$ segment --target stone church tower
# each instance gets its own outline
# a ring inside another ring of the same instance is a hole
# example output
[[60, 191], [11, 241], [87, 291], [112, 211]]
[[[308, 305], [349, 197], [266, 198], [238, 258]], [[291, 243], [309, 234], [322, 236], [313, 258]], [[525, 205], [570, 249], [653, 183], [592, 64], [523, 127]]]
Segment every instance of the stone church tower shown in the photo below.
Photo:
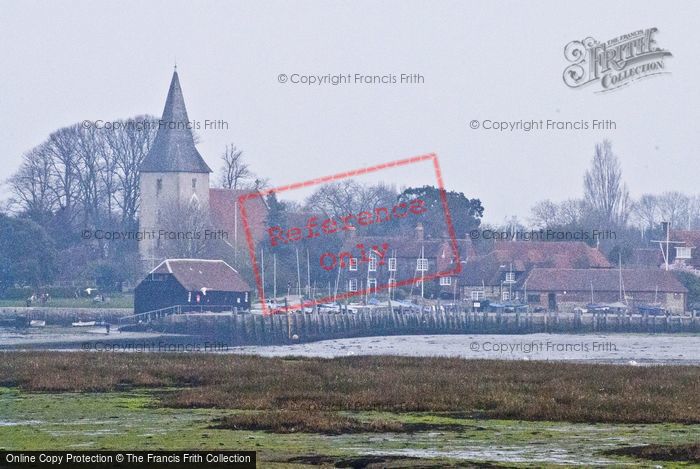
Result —
[[173, 74], [163, 113], [154, 142], [140, 168], [140, 211], [139, 216], [140, 230], [156, 232], [156, 239], [145, 239], [141, 241], [139, 247], [141, 257], [149, 267], [159, 260], [157, 249], [158, 245], [158, 231], [163, 228], [163, 217], [167, 213], [172, 214], [172, 207], [177, 204], [184, 207], [194, 203], [206, 211], [209, 211], [209, 175], [212, 171], [196, 149], [176, 69]]

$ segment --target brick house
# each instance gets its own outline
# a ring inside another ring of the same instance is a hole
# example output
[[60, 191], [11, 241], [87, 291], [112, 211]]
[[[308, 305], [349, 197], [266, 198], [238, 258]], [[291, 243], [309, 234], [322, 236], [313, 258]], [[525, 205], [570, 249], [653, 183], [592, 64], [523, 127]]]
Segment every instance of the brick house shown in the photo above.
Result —
[[[398, 236], [394, 237], [350, 235], [344, 240], [342, 250], [349, 252], [358, 252], [357, 245], [365, 246], [368, 252], [369, 262], [363, 262], [357, 258], [351, 258], [342, 273], [341, 284], [346, 292], [358, 292], [367, 289], [371, 293], [377, 292], [377, 287], [392, 287], [398, 283], [422, 277], [455, 270], [455, 254], [451, 240], [443, 238], [425, 238], [423, 226], [419, 224], [415, 230], [414, 236]], [[453, 298], [459, 295], [459, 274], [427, 280], [423, 289], [425, 298]], [[470, 239], [456, 239], [459, 260], [473, 257], [474, 250]], [[413, 284], [400, 287], [405, 291], [420, 295], [421, 289], [420, 281]], [[383, 258], [371, 251], [371, 246], [388, 246], [387, 252]], [[394, 288], [383, 288], [385, 292], [395, 290]]]
[[599, 269], [610, 268], [611, 264], [599, 250], [591, 247], [583, 242], [566, 241], [556, 242], [528, 241], [505, 241], [496, 243], [492, 251], [484, 256], [475, 257], [467, 261], [463, 268], [460, 278], [462, 299], [477, 301], [486, 299], [494, 302], [524, 300], [518, 286], [531, 270], [535, 268], [584, 269]]
[[611, 303], [625, 300], [630, 307], [634, 308], [641, 305], [657, 304], [672, 313], [679, 314], [685, 312], [688, 291], [679, 281], [672, 272], [658, 269], [578, 269], [556, 268], [534, 268], [518, 283], [517, 288], [531, 306], [538, 306], [551, 310], [570, 310], [577, 306], [593, 303]]

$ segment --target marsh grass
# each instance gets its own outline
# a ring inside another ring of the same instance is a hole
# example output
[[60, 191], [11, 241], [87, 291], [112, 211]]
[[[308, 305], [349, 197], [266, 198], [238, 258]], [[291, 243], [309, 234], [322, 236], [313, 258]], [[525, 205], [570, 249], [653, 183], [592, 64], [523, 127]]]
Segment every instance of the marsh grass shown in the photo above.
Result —
[[309, 412], [281, 410], [283, 411], [266, 411], [251, 413], [240, 413], [224, 417], [214, 422], [213, 428], [220, 429], [243, 430], [257, 430], [275, 433], [319, 433], [329, 435], [337, 435], [353, 433], [370, 433], [403, 432], [409, 431], [408, 427], [402, 423], [383, 420], [362, 421], [355, 418], [332, 412]]
[[634, 367], [630, 366], [510, 361], [468, 360], [458, 358], [354, 357], [330, 359], [308, 358], [270, 358], [230, 355], [51, 352], [1, 352], [0, 357], [0, 386], [15, 386], [27, 391], [72, 392], [102, 392], [134, 388], [179, 388], [172, 392], [162, 393], [160, 402], [163, 406], [179, 408], [210, 408], [305, 412], [367, 411], [416, 412], [454, 412], [469, 417], [580, 422], [633, 423], [700, 423], [700, 367], [682, 366]]
[[700, 443], [693, 443], [682, 445], [665, 445], [653, 444], [649, 445], [619, 448], [606, 451], [605, 454], [630, 456], [642, 459], [657, 461], [666, 461], [685, 462], [700, 463]]

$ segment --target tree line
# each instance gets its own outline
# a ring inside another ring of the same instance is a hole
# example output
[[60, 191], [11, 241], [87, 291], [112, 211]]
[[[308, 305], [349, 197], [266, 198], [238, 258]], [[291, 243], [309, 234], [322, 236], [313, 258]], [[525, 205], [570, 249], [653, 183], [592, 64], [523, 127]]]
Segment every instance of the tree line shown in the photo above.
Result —
[[[116, 121], [109, 128], [99, 127], [88, 120], [55, 130], [41, 143], [25, 153], [16, 172], [4, 182], [10, 197], [3, 203], [3, 212], [9, 215], [0, 220], [4, 240], [0, 259], [14, 259], [4, 265], [0, 283], [0, 290], [16, 284], [41, 285], [56, 280], [99, 280], [108, 288], [116, 288], [121, 280], [136, 280], [143, 270], [138, 257], [137, 240], [114, 242], [84, 236], [97, 230], [131, 232], [138, 230], [139, 190], [139, 168], [155, 140], [158, 120], [154, 116], [144, 115]], [[242, 152], [232, 144], [226, 146], [221, 155], [219, 177], [212, 180], [214, 185], [231, 189], [254, 190], [264, 188], [268, 182], [256, 175], [244, 161]], [[32, 249], [24, 249], [28, 242], [20, 238], [31, 231], [39, 241], [32, 243]], [[202, 213], [194, 215], [201, 226]], [[172, 207], [171, 212], [183, 209]]]

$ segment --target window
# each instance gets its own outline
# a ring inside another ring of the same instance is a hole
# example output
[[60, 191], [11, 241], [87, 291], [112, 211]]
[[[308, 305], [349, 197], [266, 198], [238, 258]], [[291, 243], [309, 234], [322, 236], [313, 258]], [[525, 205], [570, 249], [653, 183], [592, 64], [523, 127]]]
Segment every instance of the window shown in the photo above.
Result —
[[369, 278], [367, 281], [368, 288], [370, 291], [375, 290], [376, 292], [377, 284], [377, 279], [375, 278]]
[[395, 272], [397, 269], [397, 258], [393, 257], [388, 259], [388, 270], [392, 272]]
[[528, 293], [527, 298], [528, 303], [540, 303], [540, 295], [538, 294], [529, 294]]
[[396, 284], [397, 283], [395, 278], [389, 278], [388, 283], [389, 287], [391, 288], [395, 288]]
[[157, 195], [160, 194], [161, 191], [163, 186], [163, 183], [161, 178], [158, 178], [156, 182], [156, 185]]
[[440, 277], [440, 285], [443, 286], [447, 286], [451, 285], [452, 281], [452, 278], [448, 276], [446, 277]]
[[376, 272], [377, 268], [377, 260], [375, 256], [370, 254], [368, 266], [368, 271], [372, 272]]
[[418, 258], [417, 261], [417, 270], [421, 272], [424, 272], [428, 270], [428, 259], [426, 258]]
[[503, 291], [502, 294], [502, 301], [509, 301], [511, 298], [510, 292], [508, 291]]
[[679, 259], [690, 259], [692, 258], [691, 249], [690, 247], [676, 247], [676, 258]]
[[357, 258], [349, 258], [348, 264], [349, 266], [349, 270], [352, 271], [357, 271], [358, 269], [358, 262]]
[[348, 291], [351, 292], [357, 292], [358, 290], [358, 280], [356, 279], [350, 279], [348, 282]]
[[505, 277], [505, 282], [508, 283], [515, 283], [515, 273], [513, 272], [506, 272]]
[[192, 184], [192, 189], [196, 189], [197, 180], [196, 178], [192, 178], [191, 182]]
[[484, 296], [484, 292], [479, 290], [476, 290], [471, 292], [471, 299], [475, 301], [480, 301]]

